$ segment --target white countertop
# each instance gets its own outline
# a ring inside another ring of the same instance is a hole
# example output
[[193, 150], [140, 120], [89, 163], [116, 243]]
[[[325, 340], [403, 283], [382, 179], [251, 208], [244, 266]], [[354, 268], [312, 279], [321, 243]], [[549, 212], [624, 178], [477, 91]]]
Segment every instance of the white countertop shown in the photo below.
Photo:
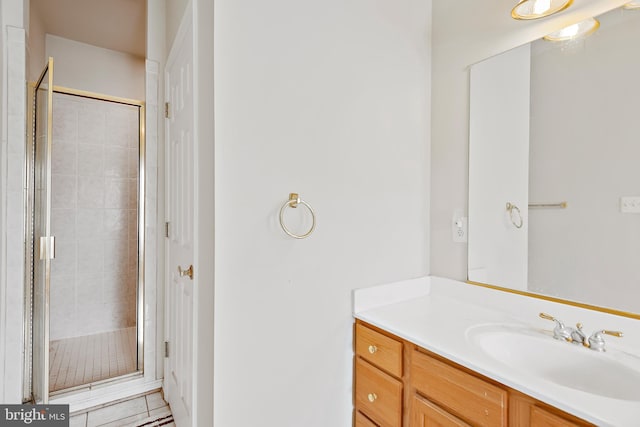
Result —
[[[610, 352], [621, 352], [632, 355], [640, 373], [640, 321], [623, 317], [495, 290], [438, 277], [425, 277], [417, 279], [369, 288], [355, 290], [353, 296], [353, 309], [355, 317], [389, 332], [441, 356], [512, 388], [599, 426], [623, 427], [640, 426], [640, 402], [610, 398], [565, 387], [539, 377], [529, 372], [512, 368], [488, 356], [467, 338], [467, 333], [471, 328], [486, 324], [503, 324], [552, 331], [554, 323], [538, 318], [539, 312], [546, 312], [562, 320], [569, 326], [582, 321], [588, 334], [597, 329], [619, 330], [624, 332], [624, 338], [607, 337], [606, 342]], [[584, 348], [576, 348], [580, 351], [594, 351]]]

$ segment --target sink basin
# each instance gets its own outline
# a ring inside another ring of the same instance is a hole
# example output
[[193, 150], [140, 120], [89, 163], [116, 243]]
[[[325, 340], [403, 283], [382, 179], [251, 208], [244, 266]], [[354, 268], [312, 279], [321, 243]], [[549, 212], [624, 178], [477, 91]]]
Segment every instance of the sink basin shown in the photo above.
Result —
[[597, 352], [578, 345], [559, 341], [539, 330], [503, 325], [482, 325], [471, 328], [467, 331], [467, 339], [491, 358], [514, 369], [525, 371], [529, 374], [571, 389], [619, 400], [640, 401], [640, 358], [614, 351]]

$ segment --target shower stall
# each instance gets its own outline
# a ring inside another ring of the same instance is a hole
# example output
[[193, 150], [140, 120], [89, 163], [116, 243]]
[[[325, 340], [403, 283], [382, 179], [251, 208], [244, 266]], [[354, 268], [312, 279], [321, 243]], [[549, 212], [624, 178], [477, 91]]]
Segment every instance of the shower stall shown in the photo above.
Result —
[[31, 138], [27, 138], [25, 256], [26, 260], [25, 361], [25, 399], [47, 404], [50, 395], [82, 390], [142, 375], [143, 368], [144, 194], [144, 102], [54, 86], [53, 78], [53, 59], [50, 58], [37, 83], [30, 88], [32, 104], [30, 131]]

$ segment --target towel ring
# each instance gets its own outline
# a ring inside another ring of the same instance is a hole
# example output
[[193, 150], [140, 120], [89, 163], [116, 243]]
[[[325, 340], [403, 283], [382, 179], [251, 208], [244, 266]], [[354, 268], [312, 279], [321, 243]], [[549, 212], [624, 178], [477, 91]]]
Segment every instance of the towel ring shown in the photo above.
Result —
[[[308, 203], [301, 199], [297, 193], [290, 193], [289, 200], [282, 205], [279, 216], [280, 224], [285, 233], [290, 236], [297, 239], [303, 239], [311, 235], [315, 228], [316, 224], [316, 220], [315, 213], [311, 206]], [[296, 208], [300, 204], [304, 205], [308, 209], [311, 214], [312, 220], [312, 224], [310, 229], [305, 233], [301, 235], [294, 234], [285, 226], [284, 221], [284, 212], [287, 207]]]
[[[520, 209], [515, 205], [508, 202], [507, 201], [506, 208], [506, 209], [509, 213], [510, 219], [512, 223], [516, 228], [520, 229], [523, 225], [523, 220]], [[515, 219], [514, 216], [514, 212], [516, 212], [517, 217]]]

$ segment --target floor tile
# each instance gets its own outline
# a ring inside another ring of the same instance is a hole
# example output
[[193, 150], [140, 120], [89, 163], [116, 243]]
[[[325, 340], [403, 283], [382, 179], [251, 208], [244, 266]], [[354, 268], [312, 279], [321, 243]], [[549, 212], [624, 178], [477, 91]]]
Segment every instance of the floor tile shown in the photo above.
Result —
[[164, 400], [161, 392], [155, 392], [157, 393], [150, 394], [146, 396], [148, 408], [150, 411], [157, 408], [165, 406], [167, 404]]
[[99, 334], [64, 339], [52, 341], [50, 347], [50, 392], [128, 374], [136, 371], [136, 358], [137, 354], [136, 335], [136, 327], [132, 327]]
[[149, 417], [148, 416], [147, 406], [145, 397], [141, 396], [136, 398], [89, 412], [87, 420], [87, 427], [93, 427], [139, 415], [143, 415], [143, 418]]
[[170, 409], [168, 405], [164, 405], [166, 406], [158, 408], [149, 411], [149, 415], [152, 417], [158, 417], [166, 415], [170, 415], [171, 413]]
[[136, 421], [147, 419], [149, 415], [145, 414], [140, 414], [114, 421], [104, 424], [100, 424], [99, 427], [129, 427], [137, 425]]

